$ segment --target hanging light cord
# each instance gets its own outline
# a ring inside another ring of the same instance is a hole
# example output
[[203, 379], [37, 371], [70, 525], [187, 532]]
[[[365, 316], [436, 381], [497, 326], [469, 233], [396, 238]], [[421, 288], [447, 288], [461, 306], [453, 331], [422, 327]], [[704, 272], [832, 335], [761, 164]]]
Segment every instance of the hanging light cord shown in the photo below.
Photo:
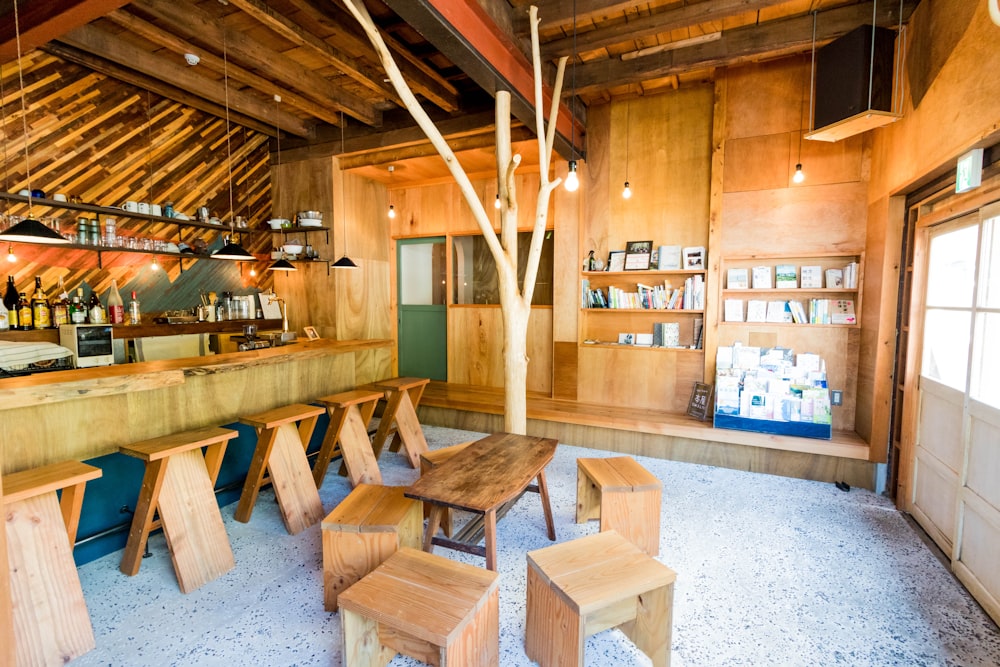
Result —
[[153, 150], [151, 126], [151, 93], [147, 89], [146, 93], [147, 101], [147, 107], [146, 111], [147, 119], [147, 159], [149, 200], [151, 203], [155, 201], [153, 194]]
[[[281, 99], [280, 95], [274, 94], [275, 106], [275, 126], [277, 146], [277, 163], [276, 174], [277, 178], [275, 184], [275, 200], [280, 201], [278, 196], [281, 177], [280, 173], [281, 163], [280, 130], [278, 122], [279, 112], [279, 106]], [[276, 207], [272, 206], [272, 210]]]
[[626, 108], [626, 143], [625, 147], [626, 151], [625, 162], [625, 180], [628, 184], [629, 152], [630, 119], [630, 101], [628, 101]]
[[573, 0], [573, 32], [572, 36], [573, 40], [573, 60], [571, 73], [572, 85], [572, 96], [570, 101], [571, 109], [571, 153], [572, 159], [574, 162], [576, 158], [575, 147], [575, 131], [576, 117], [575, 113], [576, 107], [576, 71], [577, 49], [577, 9], [576, 0]]
[[[346, 232], [346, 180], [342, 164], [338, 165], [341, 174], [342, 190], [341, 197], [342, 219], [342, 226], [344, 233], [344, 257], [348, 257], [348, 250]], [[345, 141], [344, 136], [345, 126], [344, 113], [342, 108], [340, 112], [341, 126], [340, 128], [341, 136], [340, 158], [342, 161], [345, 150]]]
[[804, 92], [805, 82], [803, 82], [800, 92], [800, 122], [798, 128], [798, 156], [797, 163], [801, 164], [801, 151], [803, 131], [804, 99]]
[[28, 217], [32, 219], [32, 207], [29, 142], [28, 128], [26, 118], [26, 109], [24, 88], [23, 73], [21, 59], [21, 44], [19, 26], [18, 1], [13, 1], [14, 9], [16, 45], [18, 58], [18, 70], [22, 116], [22, 123], [24, 136], [26, 181], [29, 193], [28, 198]]
[[817, 11], [813, 10], [812, 42], [811, 66], [810, 83], [810, 107], [809, 109], [810, 121], [809, 125], [810, 133], [813, 129], [814, 115], [814, 98], [816, 66], [816, 33]]
[[226, 136], [228, 167], [229, 189], [229, 205], [231, 234], [234, 233], [234, 227], [235, 223], [234, 216], [232, 174], [232, 160], [231, 149], [230, 126], [229, 94], [228, 85], [227, 30], [224, 27], [223, 32], [224, 79], [226, 122]]
[[[10, 192], [9, 171], [7, 149], [6, 108], [4, 104], [0, 103], [0, 123], [2, 123], [3, 141], [4, 182], [4, 190]], [[0, 100], [5, 100], [5, 95], [2, 71], [0, 71]], [[4, 199], [4, 214], [9, 210], [9, 201]]]

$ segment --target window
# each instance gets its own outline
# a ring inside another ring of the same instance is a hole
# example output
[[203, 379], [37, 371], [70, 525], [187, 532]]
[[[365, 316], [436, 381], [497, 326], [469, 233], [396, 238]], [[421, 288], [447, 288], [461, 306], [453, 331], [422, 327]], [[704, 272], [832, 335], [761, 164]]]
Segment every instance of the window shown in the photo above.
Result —
[[[495, 261], [483, 236], [453, 237], [454, 304], [499, 304], [499, 292]], [[545, 233], [532, 301], [532, 305], [553, 305], [553, 233], [550, 229]], [[518, 281], [523, 281], [531, 238], [531, 232], [519, 232], [518, 237]]]

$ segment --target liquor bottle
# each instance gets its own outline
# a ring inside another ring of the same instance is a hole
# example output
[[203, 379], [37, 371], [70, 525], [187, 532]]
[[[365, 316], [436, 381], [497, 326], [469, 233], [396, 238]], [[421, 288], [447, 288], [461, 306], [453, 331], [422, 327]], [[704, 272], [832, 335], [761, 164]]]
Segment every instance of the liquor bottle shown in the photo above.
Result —
[[10, 329], [9, 314], [7, 308], [3, 304], [2, 300], [0, 300], [0, 331], [6, 331]]
[[131, 297], [128, 310], [129, 314], [129, 324], [134, 325], [141, 325], [141, 316], [140, 303], [136, 295], [134, 289], [131, 293]]
[[106, 312], [96, 291], [92, 289], [90, 298], [88, 302], [88, 318], [90, 323], [95, 324], [103, 324], [107, 323], [107, 317]]
[[53, 326], [58, 328], [61, 325], [70, 323], [70, 313], [69, 315], [70, 301], [64, 286], [62, 277], [60, 275], [59, 282], [59, 289], [57, 294], [53, 299], [51, 303], [52, 319]]
[[7, 309], [10, 329], [15, 330], [20, 329], [17, 309], [18, 303], [18, 293], [15, 286], [13, 276], [8, 276], [6, 291], [3, 298], [3, 304]]
[[111, 288], [108, 293], [107, 304], [108, 317], [111, 324], [123, 324], [125, 320], [125, 316], [124, 303], [118, 289], [116, 280], [113, 280]]
[[35, 289], [31, 301], [33, 329], [47, 329], [52, 327], [51, 312], [48, 300], [43, 289], [40, 276], [35, 276]]
[[87, 322], [88, 316], [87, 309], [83, 301], [83, 288], [77, 288], [77, 294], [74, 296], [70, 305], [70, 321], [74, 324], [82, 324]]
[[32, 328], [32, 311], [31, 304], [27, 297], [25, 292], [20, 292], [17, 308], [19, 327], [22, 330], [27, 330]]

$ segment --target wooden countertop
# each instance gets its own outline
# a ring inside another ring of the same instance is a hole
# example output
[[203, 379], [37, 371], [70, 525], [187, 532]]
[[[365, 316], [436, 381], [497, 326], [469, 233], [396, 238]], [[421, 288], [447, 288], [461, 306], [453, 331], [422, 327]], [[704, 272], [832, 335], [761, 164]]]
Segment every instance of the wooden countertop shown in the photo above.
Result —
[[332, 355], [389, 347], [393, 344], [391, 340], [385, 339], [339, 341], [319, 339], [301, 341], [273, 348], [170, 360], [154, 361], [43, 373], [21, 377], [0, 379], [0, 410], [20, 408], [46, 403], [54, 403], [86, 397], [147, 390], [182, 384], [187, 376], [201, 376], [236, 371], [257, 366], [279, 364]]

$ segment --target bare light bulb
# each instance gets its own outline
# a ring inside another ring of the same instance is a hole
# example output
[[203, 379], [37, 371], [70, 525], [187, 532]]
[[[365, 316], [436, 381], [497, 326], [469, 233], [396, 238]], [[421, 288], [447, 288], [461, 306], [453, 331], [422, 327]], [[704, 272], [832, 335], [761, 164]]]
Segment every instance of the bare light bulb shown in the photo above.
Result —
[[795, 171], [792, 180], [796, 184], [804, 182], [805, 178], [801, 163], [796, 164]]
[[150, 268], [151, 271], [155, 272], [159, 271], [160, 268], [158, 264], [154, 258], [151, 263]]
[[388, 211], [388, 217], [393, 220], [396, 216], [396, 212], [393, 205], [390, 204]]
[[624, 187], [622, 194], [623, 199], [631, 199], [632, 193], [629, 182], [625, 180]]
[[500, 209], [501, 207], [501, 202], [499, 193], [495, 196], [494, 207], [496, 209]]
[[14, 254], [12, 250], [12, 246], [10, 244], [8, 247], [7, 261], [11, 263], [15, 263], [17, 261], [17, 257]]
[[577, 162], [573, 160], [568, 163], [569, 170], [564, 185], [565, 189], [570, 192], [575, 192], [579, 187], [579, 181], [577, 173]]
[[249, 274], [251, 277], [255, 277], [257, 274], [257, 273], [254, 267], [249, 270]]

